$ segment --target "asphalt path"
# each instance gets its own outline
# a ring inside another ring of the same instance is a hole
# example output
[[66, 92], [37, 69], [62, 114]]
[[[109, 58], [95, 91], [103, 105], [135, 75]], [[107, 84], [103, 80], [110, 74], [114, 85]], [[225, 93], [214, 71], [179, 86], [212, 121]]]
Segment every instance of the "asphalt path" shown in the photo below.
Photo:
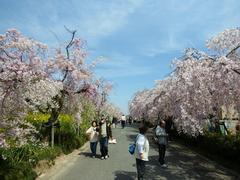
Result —
[[[37, 179], [42, 180], [118, 180], [132, 180], [136, 179], [136, 171], [135, 158], [127, 152], [129, 144], [133, 142], [138, 132], [136, 125], [133, 127], [128, 126], [123, 129], [119, 127], [113, 129], [113, 135], [117, 140], [117, 144], [109, 144], [109, 152], [110, 158], [106, 160], [101, 160], [100, 157], [99, 143], [97, 149], [98, 156], [95, 158], [90, 157], [89, 143], [85, 144], [85, 146], [79, 150], [78, 150], [62, 159], [56, 161], [56, 165], [43, 174]], [[158, 152], [157, 147], [152, 140], [151, 132], [147, 135], [150, 140], [150, 146], [149, 161], [146, 167], [146, 176], [148, 180], [159, 180], [163, 179], [174, 180], [188, 179], [195, 180], [193, 179], [220, 180], [231, 180], [240, 179], [240, 175], [215, 163], [206, 158], [175, 142], [170, 142], [170, 143], [167, 149], [166, 158], [168, 164], [168, 168], [162, 169], [158, 163]]]

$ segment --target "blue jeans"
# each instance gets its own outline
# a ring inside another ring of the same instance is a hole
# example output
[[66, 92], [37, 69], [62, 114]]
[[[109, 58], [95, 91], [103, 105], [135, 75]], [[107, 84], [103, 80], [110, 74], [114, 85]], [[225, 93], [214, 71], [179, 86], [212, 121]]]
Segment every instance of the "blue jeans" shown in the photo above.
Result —
[[97, 142], [98, 144], [97, 140], [96, 142], [90, 142], [90, 147], [92, 154], [92, 156], [96, 156]]
[[100, 141], [100, 147], [101, 157], [106, 157], [104, 156], [108, 155], [108, 138], [106, 137], [101, 137], [99, 143]]

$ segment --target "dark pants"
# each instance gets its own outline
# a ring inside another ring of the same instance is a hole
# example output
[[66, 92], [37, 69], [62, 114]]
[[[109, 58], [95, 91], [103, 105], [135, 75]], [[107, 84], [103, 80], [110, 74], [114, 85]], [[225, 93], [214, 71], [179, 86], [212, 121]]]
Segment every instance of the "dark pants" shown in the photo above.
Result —
[[99, 142], [90, 142], [90, 147], [92, 154], [92, 156], [96, 156], [97, 143]]
[[137, 170], [138, 180], [143, 180], [145, 173], [145, 161], [141, 160], [136, 158], [136, 164]]
[[99, 143], [100, 141], [100, 147], [101, 157], [106, 157], [104, 156], [108, 155], [108, 138], [106, 137], [101, 137]]
[[122, 127], [123, 129], [125, 126], [126, 121], [125, 123], [125, 121], [121, 121]]
[[165, 162], [165, 160], [163, 159], [165, 159], [166, 145], [160, 144], [158, 145], [159, 149], [159, 162], [162, 166]]

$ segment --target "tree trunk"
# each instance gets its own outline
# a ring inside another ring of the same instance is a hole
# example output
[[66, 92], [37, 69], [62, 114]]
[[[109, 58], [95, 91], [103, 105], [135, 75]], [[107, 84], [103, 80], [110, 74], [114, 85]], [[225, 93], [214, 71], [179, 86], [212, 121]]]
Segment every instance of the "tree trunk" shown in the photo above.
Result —
[[57, 121], [60, 114], [61, 110], [63, 106], [63, 100], [65, 95], [63, 91], [60, 97], [57, 96], [55, 97], [57, 102], [58, 102], [59, 108], [54, 108], [52, 109], [50, 118], [48, 119], [48, 123], [52, 126], [50, 126], [51, 128], [51, 147], [55, 146], [54, 145], [54, 123]]
[[53, 149], [54, 145], [54, 123], [52, 123], [51, 128], [51, 146]]

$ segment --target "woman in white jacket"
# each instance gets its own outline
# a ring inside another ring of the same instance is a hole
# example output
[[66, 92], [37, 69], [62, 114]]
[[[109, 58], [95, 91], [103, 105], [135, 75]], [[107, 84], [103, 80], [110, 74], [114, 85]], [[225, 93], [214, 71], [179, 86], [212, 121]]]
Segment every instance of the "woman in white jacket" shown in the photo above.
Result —
[[147, 131], [147, 127], [143, 126], [139, 128], [139, 133], [136, 139], [136, 147], [135, 151], [136, 163], [137, 170], [138, 180], [143, 180], [145, 173], [145, 162], [148, 161], [149, 143], [149, 142], [146, 136], [145, 135]]
[[98, 122], [94, 121], [93, 120], [92, 125], [86, 132], [88, 135], [89, 133], [90, 139], [90, 148], [92, 153], [92, 157], [95, 158], [96, 154], [97, 145], [98, 141], [98, 132], [96, 131], [97, 127], [97, 123]]

